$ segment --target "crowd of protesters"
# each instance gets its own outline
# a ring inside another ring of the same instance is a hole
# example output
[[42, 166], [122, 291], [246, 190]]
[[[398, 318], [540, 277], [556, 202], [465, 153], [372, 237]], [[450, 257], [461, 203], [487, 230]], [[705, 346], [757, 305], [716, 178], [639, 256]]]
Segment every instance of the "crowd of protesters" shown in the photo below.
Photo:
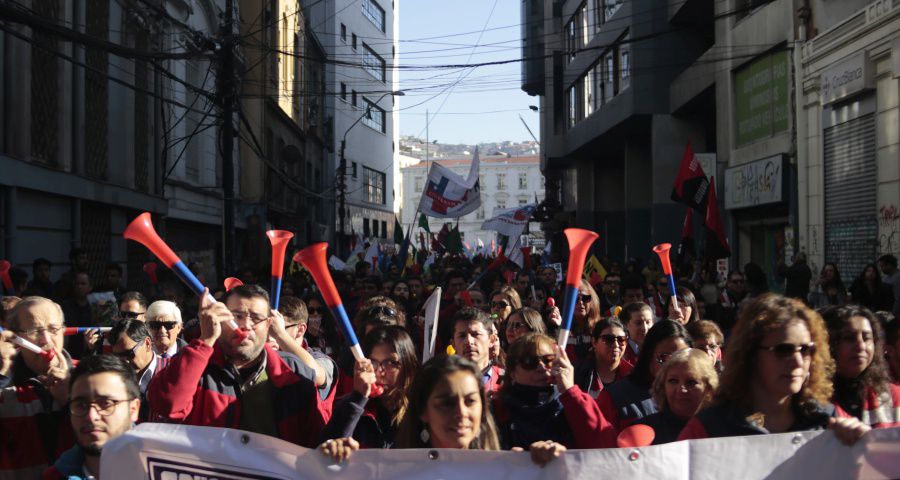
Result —
[[[834, 263], [826, 263], [816, 278], [802, 253], [776, 272], [785, 294], [769, 293], [768, 276], [751, 263], [719, 280], [712, 265], [685, 265], [677, 274], [676, 305], [670, 301], [667, 279], [654, 263], [601, 261], [607, 274], [584, 279], [579, 286], [568, 344], [561, 349], [554, 340], [562, 322], [559, 272], [535, 255], [519, 265], [482, 256], [444, 255], [406, 265], [351, 259], [351, 271], [331, 271], [367, 359], [355, 361], [328, 307], [307, 272], [298, 268], [285, 280], [278, 310], [272, 310], [268, 289], [257, 284], [266, 271], [243, 270], [243, 285], [227, 291], [220, 284], [208, 286], [212, 296], [194, 297], [167, 271], [140, 293], [124, 285], [121, 266], [108, 265], [100, 278], [92, 278], [86, 253], [75, 248], [68, 270], [54, 283], [49, 260], [35, 259], [31, 274], [15, 267], [10, 273], [17, 296], [2, 297], [0, 347], [0, 478], [98, 478], [102, 445], [143, 421], [243, 429], [322, 451], [336, 461], [347, 461], [358, 448], [439, 448], [529, 450], [535, 463], [542, 466], [567, 449], [616, 448], [618, 434], [633, 424], [650, 425], [655, 432], [654, 445], [685, 439], [829, 429], [850, 445], [871, 429], [900, 425], [900, 338], [896, 316], [900, 302], [900, 274], [895, 256], [886, 255], [864, 268], [848, 288]], [[423, 364], [425, 302], [437, 286], [442, 288], [434, 357]], [[14, 334], [56, 354], [50, 359], [12, 344]], [[113, 327], [102, 335], [96, 328], [71, 336], [64, 327]]]

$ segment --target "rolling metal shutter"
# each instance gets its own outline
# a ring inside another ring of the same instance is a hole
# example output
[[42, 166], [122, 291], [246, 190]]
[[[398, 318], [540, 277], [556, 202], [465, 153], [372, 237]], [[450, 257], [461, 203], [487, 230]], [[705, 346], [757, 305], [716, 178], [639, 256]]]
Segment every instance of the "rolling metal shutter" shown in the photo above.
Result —
[[874, 114], [867, 114], [825, 129], [824, 134], [825, 234], [825, 261], [835, 261], [846, 286], [861, 272], [866, 263], [875, 262], [878, 225], [876, 215], [876, 134]]

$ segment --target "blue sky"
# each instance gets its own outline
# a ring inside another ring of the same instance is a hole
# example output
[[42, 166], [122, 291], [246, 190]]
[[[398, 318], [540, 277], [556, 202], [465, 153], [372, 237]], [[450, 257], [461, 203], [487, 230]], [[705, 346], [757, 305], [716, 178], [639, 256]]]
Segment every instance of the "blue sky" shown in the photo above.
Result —
[[[468, 143], [532, 140], [518, 117], [520, 113], [536, 135], [539, 129], [538, 115], [529, 109], [528, 105], [537, 105], [539, 97], [530, 97], [520, 89], [520, 63], [513, 63], [462, 70], [429, 68], [436, 65], [467, 64], [521, 58], [520, 0], [405, 0], [397, 2], [400, 6], [400, 63], [404, 66], [400, 73], [400, 87], [407, 94], [400, 98], [400, 134], [425, 136], [425, 110], [430, 111], [430, 138], [441, 143]], [[412, 65], [424, 67], [409, 70]]]

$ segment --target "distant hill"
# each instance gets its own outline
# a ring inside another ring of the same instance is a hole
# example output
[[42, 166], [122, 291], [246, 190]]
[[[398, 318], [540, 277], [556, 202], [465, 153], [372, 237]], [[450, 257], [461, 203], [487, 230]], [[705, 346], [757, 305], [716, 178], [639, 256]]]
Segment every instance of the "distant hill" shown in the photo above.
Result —
[[[421, 159], [425, 159], [427, 147], [428, 159], [457, 158], [470, 155], [474, 152], [475, 145], [434, 143], [428, 144], [423, 139], [412, 136], [400, 136], [400, 154]], [[517, 142], [505, 141], [501, 142], [493, 142], [481, 143], [477, 145], [481, 154], [485, 156], [500, 155], [506, 155], [512, 157], [536, 155], [540, 153], [539, 145], [535, 141]]]

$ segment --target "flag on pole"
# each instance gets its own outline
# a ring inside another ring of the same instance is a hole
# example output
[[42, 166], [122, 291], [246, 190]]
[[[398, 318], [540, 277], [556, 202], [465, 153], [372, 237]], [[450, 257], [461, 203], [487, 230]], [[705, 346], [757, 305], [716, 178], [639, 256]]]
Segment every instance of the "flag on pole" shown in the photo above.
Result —
[[446, 167], [435, 162], [430, 169], [426, 183], [426, 187], [420, 199], [419, 209], [424, 215], [440, 218], [459, 218], [476, 210], [481, 204], [479, 180], [479, 155], [476, 147], [469, 173], [467, 178], [463, 178]]
[[426, 215], [423, 213], [419, 215], [418, 226], [425, 230], [426, 232], [431, 233], [428, 221]]
[[677, 252], [679, 257], [685, 258], [685, 256], [689, 256], [693, 257], [695, 254], [694, 247], [692, 214], [693, 210], [692, 208], [687, 208], [681, 237], [681, 241]]
[[331, 255], [329, 259], [328, 264], [337, 271], [341, 271], [348, 270], [348, 267], [346, 263], [342, 261], [335, 255]]
[[358, 263], [359, 259], [359, 254], [364, 253], [364, 243], [361, 239], [357, 239], [354, 247], [347, 258], [346, 265], [352, 268]]
[[718, 209], [714, 180], [710, 183], [709, 194], [707, 200], [706, 214], [704, 224], [706, 232], [706, 257], [709, 259], [718, 259], [730, 257], [731, 253]]
[[463, 251], [463, 245], [460, 232], [458, 226], [454, 226], [449, 232], [444, 243], [449, 253], [461, 254]]
[[521, 235], [525, 228], [535, 209], [535, 205], [527, 205], [508, 209], [495, 209], [492, 217], [484, 222], [481, 227], [482, 230], [492, 230], [509, 237], [516, 238]]
[[690, 143], [688, 143], [685, 149], [683, 156], [670, 198], [677, 203], [681, 203], [702, 212], [706, 207], [706, 202], [709, 190], [709, 180], [695, 156], [692, 150]]
[[395, 223], [394, 228], [393, 239], [395, 244], [400, 245], [404, 243], [405, 237], [403, 231], [402, 225], [397, 217], [395, 215]]
[[549, 239], [543, 249], [541, 257], [541, 264], [545, 265], [549, 264], [551, 259], [552, 243]]
[[587, 261], [583, 273], [583, 277], [589, 280], [595, 275], [602, 281], [605, 277], [608, 274], [602, 264], [596, 256], [592, 254]]
[[373, 241], [369, 246], [369, 248], [367, 249], [364, 257], [365, 261], [372, 263], [372, 269], [378, 269], [378, 259], [380, 255], [377, 241]]
[[431, 295], [426, 301], [424, 306], [425, 310], [424, 325], [425, 340], [423, 344], [423, 349], [422, 362], [424, 363], [434, 356], [434, 352], [437, 334], [438, 317], [440, 310], [441, 287], [436, 287]]

